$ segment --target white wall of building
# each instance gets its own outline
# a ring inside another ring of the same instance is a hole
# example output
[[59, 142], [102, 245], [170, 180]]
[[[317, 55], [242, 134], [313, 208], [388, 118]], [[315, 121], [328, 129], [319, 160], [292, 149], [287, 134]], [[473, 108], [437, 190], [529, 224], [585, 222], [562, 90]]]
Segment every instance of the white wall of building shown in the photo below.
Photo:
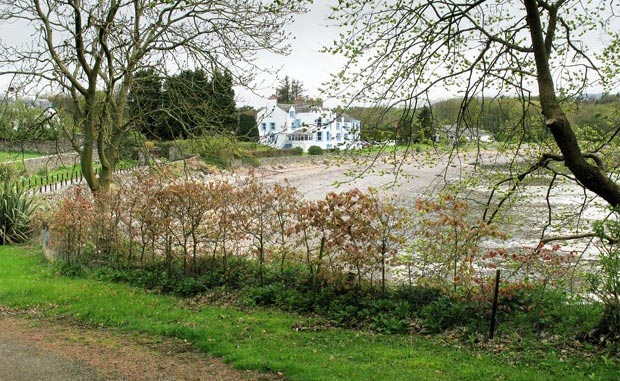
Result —
[[325, 149], [351, 149], [360, 148], [359, 135], [361, 126], [359, 121], [353, 119], [343, 114], [338, 114], [331, 110], [301, 105], [278, 105], [276, 99], [270, 99], [265, 107], [259, 110], [257, 118], [260, 139], [262, 143], [280, 149], [300, 147], [306, 151], [311, 146], [315, 145]]

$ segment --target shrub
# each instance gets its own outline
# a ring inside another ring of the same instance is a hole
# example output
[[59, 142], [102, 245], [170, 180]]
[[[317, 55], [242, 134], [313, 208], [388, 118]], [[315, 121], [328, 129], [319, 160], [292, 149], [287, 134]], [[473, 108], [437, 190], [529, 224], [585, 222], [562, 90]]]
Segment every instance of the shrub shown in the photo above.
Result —
[[61, 275], [67, 277], [74, 278], [78, 278], [83, 277], [87, 274], [85, 270], [82, 266], [78, 264], [65, 262], [56, 262], [54, 266], [55, 270]]
[[92, 247], [93, 241], [92, 236], [95, 217], [95, 206], [92, 198], [90, 194], [84, 192], [84, 189], [77, 187], [66, 193], [56, 209], [50, 222], [51, 241], [54, 247], [67, 263], [86, 263], [82, 259], [82, 255], [86, 252], [88, 247]]
[[160, 156], [167, 159], [169, 156], [169, 152], [170, 148], [174, 146], [175, 142], [158, 142], [154, 148], [152, 149], [157, 149], [158, 153], [159, 151], [159, 156]]
[[[132, 159], [137, 159], [140, 151], [145, 153], [146, 149], [146, 140], [145, 136], [141, 133], [137, 131], [132, 130], [123, 140], [119, 150], [119, 154], [120, 158], [125, 160]], [[151, 145], [154, 145], [151, 141]]]
[[241, 159], [242, 163], [249, 165], [256, 168], [260, 166], [260, 162], [256, 157], [252, 156], [243, 156]]
[[[598, 340], [602, 342], [616, 343], [620, 342], [620, 249], [617, 243], [620, 236], [620, 222], [616, 219], [610, 219], [602, 223], [595, 224], [595, 230], [602, 239], [599, 253], [598, 264], [599, 268], [597, 272], [588, 274], [589, 291], [595, 295], [602, 301], [605, 308], [597, 328]], [[615, 213], [617, 218], [618, 211], [616, 209]]]
[[303, 155], [303, 151], [304, 152], [302, 147], [293, 147], [291, 151], [293, 156], [299, 156]]
[[49, 171], [47, 167], [41, 167], [36, 170], [36, 175], [42, 177], [47, 177], [49, 173]]
[[209, 164], [212, 164], [222, 168], [228, 168], [232, 160], [240, 157], [240, 154], [238, 141], [232, 138], [224, 136], [212, 136], [192, 141], [190, 147], [183, 147], [183, 144], [181, 145], [186, 151], [195, 153], [200, 155], [203, 161]]
[[311, 155], [321, 155], [323, 154], [323, 150], [321, 147], [312, 145], [308, 149], [308, 154]]
[[30, 218], [34, 210], [34, 203], [32, 198], [23, 187], [4, 179], [0, 186], [0, 244], [8, 244], [24, 242], [28, 239], [31, 231], [30, 222]]
[[0, 181], [7, 181], [7, 180], [11, 181], [16, 179], [21, 176], [23, 171], [21, 171], [13, 165], [4, 163], [0, 163]]
[[422, 308], [419, 315], [422, 321], [422, 333], [437, 333], [443, 330], [461, 326], [469, 326], [472, 322], [481, 321], [480, 312], [475, 309], [471, 304], [448, 296], [443, 296]]

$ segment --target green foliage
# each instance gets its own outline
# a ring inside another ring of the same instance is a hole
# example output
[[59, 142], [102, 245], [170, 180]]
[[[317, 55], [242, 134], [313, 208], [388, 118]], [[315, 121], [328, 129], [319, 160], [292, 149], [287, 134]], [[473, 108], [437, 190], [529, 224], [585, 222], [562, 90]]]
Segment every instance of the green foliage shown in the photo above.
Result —
[[177, 146], [182, 152], [198, 154], [205, 163], [214, 165], [221, 168], [228, 168], [233, 160], [242, 157], [239, 146], [239, 142], [233, 137], [224, 135], [214, 135], [210, 136], [205, 136], [199, 139], [188, 140], [177, 142]]
[[133, 160], [137, 159], [140, 152], [144, 153], [146, 155], [146, 150], [145, 146], [146, 140], [145, 136], [137, 130], [133, 130], [128, 133], [119, 149], [120, 160]]
[[293, 156], [299, 156], [303, 155], [303, 151], [304, 152], [302, 147], [295, 147], [291, 149]]
[[71, 278], [79, 278], [84, 277], [88, 275], [88, 273], [84, 267], [84, 266], [78, 263], [71, 263], [63, 261], [53, 263], [53, 268], [55, 272], [63, 276]]
[[308, 154], [311, 155], [322, 155], [323, 153], [323, 149], [319, 146], [313, 146], [315, 145], [308, 147]]
[[135, 130], [142, 133], [151, 138], [159, 138], [163, 139], [170, 138], [168, 131], [164, 129], [162, 112], [163, 102], [163, 97], [162, 80], [153, 68], [139, 71], [134, 74], [134, 84], [129, 95], [129, 103], [131, 123], [135, 126]]
[[241, 141], [258, 141], [259, 135], [256, 119], [256, 111], [250, 108], [242, 108], [237, 111], [239, 122], [238, 130], [236, 134]]
[[20, 101], [0, 104], [0, 138], [8, 140], [54, 140], [59, 138], [62, 134], [62, 127], [63, 119], [57, 115], [56, 111], [52, 109], [44, 109], [28, 105]]
[[137, 130], [145, 134], [148, 138], [168, 140], [193, 137], [222, 132], [231, 133], [235, 132], [237, 128], [237, 114], [235, 106], [232, 76], [229, 72], [214, 71], [210, 76], [203, 70], [186, 70], [174, 76], [161, 77], [152, 69], [136, 72], [135, 83], [129, 97], [132, 121]]
[[4, 182], [5, 181], [13, 181], [17, 179], [22, 175], [24, 171], [20, 170], [14, 165], [10, 164], [0, 163], [0, 181]]
[[62, 317], [110, 328], [118, 327], [124, 330], [171, 336], [190, 341], [198, 349], [211, 355], [220, 356], [238, 368], [281, 371], [288, 380], [348, 379], [365, 380], [479, 380], [502, 379], [515, 381], [538, 380], [616, 380], [620, 363], [608, 354], [587, 350], [583, 356], [573, 351], [568, 339], [555, 347], [549, 344], [549, 335], [543, 340], [520, 340], [512, 344], [504, 340], [466, 348], [450, 336], [433, 337], [414, 335], [378, 335], [371, 332], [337, 329], [315, 318], [266, 310], [218, 306], [208, 300], [210, 293], [201, 298], [179, 299], [122, 285], [89, 279], [59, 278], [48, 272], [38, 251], [28, 247], [0, 247], [0, 301], [1, 305], [21, 309], [36, 309], [41, 316]]
[[480, 314], [471, 303], [463, 302], [449, 296], [443, 296], [427, 305], [420, 312], [420, 317], [422, 321], [422, 332], [427, 333], [436, 333], [459, 326], [473, 326], [479, 329], [482, 321]]
[[291, 104], [295, 103], [299, 97], [303, 97], [303, 84], [299, 81], [294, 79], [290, 79], [286, 75], [285, 78], [281, 80], [280, 85], [276, 90], [277, 100], [278, 103]]
[[596, 340], [605, 342], [616, 345], [620, 342], [620, 249], [617, 242], [620, 238], [620, 223], [618, 219], [618, 212], [615, 210], [614, 218], [595, 224], [595, 230], [602, 240], [597, 261], [598, 271], [592, 272], [588, 274], [589, 290], [603, 302], [605, 308], [598, 326], [596, 336]]
[[417, 115], [417, 122], [422, 132], [423, 137], [431, 138], [434, 134], [433, 119], [432, 111], [431, 113], [431, 108], [427, 106], [423, 106]]
[[211, 82], [209, 89], [209, 97], [208, 108], [214, 119], [212, 128], [216, 131], [223, 131], [230, 134], [231, 133], [238, 135], [237, 126], [237, 114], [235, 102], [235, 94], [233, 88], [233, 79], [231, 73], [226, 71], [215, 70], [212, 75]]
[[382, 110], [381, 108], [371, 107], [366, 108], [362, 107], [352, 107], [347, 109], [347, 113], [352, 116], [352, 117], [361, 121], [361, 126], [360, 138], [365, 141], [372, 142], [378, 142], [395, 139], [397, 137], [394, 123], [400, 119], [402, 114], [402, 110], [398, 109]]
[[[419, 108], [415, 114], [415, 121], [410, 118], [403, 119], [405, 109], [399, 108], [387, 110], [370, 107], [353, 107], [346, 110], [350, 115], [362, 121], [362, 139], [368, 141], [383, 141], [398, 138], [401, 142], [416, 141], [413, 137], [424, 139], [433, 138], [436, 127], [455, 124], [462, 118], [461, 123], [470, 128], [489, 132], [497, 142], [513, 142], [522, 139], [532, 142], [545, 141], [551, 137], [542, 127], [542, 122], [538, 114], [536, 102], [532, 103], [531, 107], [524, 110], [520, 99], [508, 97], [487, 99], [475, 98], [464, 104], [462, 99], [453, 98], [434, 103], [432, 109], [426, 106]], [[567, 115], [575, 127], [577, 136], [584, 145], [595, 147], [600, 146], [602, 141], [606, 140], [613, 129], [619, 103], [618, 98], [614, 96], [601, 103], [596, 100], [588, 101], [580, 100], [567, 105]], [[405, 123], [395, 130], [395, 121]], [[418, 127], [423, 133], [417, 133]]]
[[163, 102], [166, 114], [163, 118], [163, 130], [169, 134], [159, 138], [167, 140], [177, 138], [185, 138], [189, 137], [200, 136], [210, 129], [213, 123], [212, 116], [209, 105], [211, 92], [210, 90], [211, 82], [206, 73], [202, 70], [186, 70], [174, 76], [165, 79], [163, 86]]
[[4, 179], [0, 184], [0, 245], [24, 242], [28, 239], [31, 232], [30, 219], [34, 209], [34, 202], [32, 197], [28, 194], [26, 189], [20, 186], [8, 179]]

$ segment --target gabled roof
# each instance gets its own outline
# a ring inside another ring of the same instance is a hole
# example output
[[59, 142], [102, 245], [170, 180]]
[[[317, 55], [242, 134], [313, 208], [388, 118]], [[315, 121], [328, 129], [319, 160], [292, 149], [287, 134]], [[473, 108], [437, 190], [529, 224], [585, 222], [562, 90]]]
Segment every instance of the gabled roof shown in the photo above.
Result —
[[278, 102], [277, 107], [283, 110], [288, 113], [291, 107], [293, 107], [296, 113], [309, 113], [315, 111], [319, 111], [321, 110], [317, 106], [302, 104], [301, 105], [297, 104], [289, 104], [279, 103]]
[[347, 114], [346, 113], [342, 113], [341, 116], [343, 118], [344, 122], [358, 122], [360, 121], [351, 117]]
[[[287, 113], [290, 111], [291, 107], [293, 107], [296, 113], [308, 113], [315, 112], [319, 113], [323, 111], [328, 111], [328, 109], [322, 109], [321, 107], [313, 105], [304, 104], [278, 103], [275, 105], [281, 110]], [[336, 120], [342, 120], [347, 123], [354, 122], [359, 122], [359, 120], [353, 118], [345, 113], [337, 114]]]

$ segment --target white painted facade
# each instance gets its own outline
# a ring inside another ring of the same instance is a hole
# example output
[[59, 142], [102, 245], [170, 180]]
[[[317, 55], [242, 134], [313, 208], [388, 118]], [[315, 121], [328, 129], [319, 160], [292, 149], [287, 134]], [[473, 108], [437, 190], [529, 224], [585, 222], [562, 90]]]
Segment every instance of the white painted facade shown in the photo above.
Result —
[[353, 119], [347, 115], [315, 106], [296, 104], [278, 104], [276, 99], [269, 99], [266, 107], [258, 111], [257, 120], [259, 132], [260, 142], [278, 149], [290, 149], [296, 147], [300, 147], [307, 151], [310, 146], [318, 146], [324, 149], [343, 149], [341, 150], [360, 148], [360, 121]]

